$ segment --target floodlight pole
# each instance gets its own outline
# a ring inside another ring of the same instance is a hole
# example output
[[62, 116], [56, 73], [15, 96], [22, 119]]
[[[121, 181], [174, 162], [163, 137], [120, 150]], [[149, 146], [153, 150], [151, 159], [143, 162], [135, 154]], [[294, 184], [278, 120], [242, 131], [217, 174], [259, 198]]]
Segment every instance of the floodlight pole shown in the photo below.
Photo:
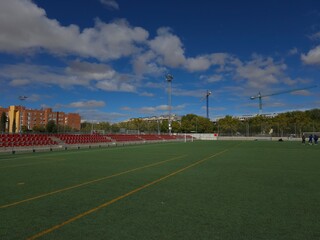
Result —
[[207, 119], [209, 119], [209, 96], [211, 95], [211, 91], [207, 90], [206, 97], [206, 107]]
[[167, 74], [166, 76], [166, 80], [168, 83], [168, 108], [169, 112], [168, 121], [168, 126], [169, 134], [170, 136], [172, 131], [171, 118], [171, 97], [172, 85], [171, 87], [172, 83], [173, 77], [171, 74]]
[[262, 97], [260, 91], [258, 95], [259, 101], [259, 115], [262, 115]]
[[[22, 133], [22, 128], [21, 130], [22, 126], [22, 105], [20, 105], [19, 116], [19, 133]], [[25, 101], [28, 97], [26, 96], [19, 96], [20, 101]]]

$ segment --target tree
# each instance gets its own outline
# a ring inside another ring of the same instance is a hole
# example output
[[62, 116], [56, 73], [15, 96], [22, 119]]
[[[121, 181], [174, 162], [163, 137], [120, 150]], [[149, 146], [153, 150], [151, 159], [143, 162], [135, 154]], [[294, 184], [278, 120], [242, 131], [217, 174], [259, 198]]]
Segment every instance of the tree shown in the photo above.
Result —
[[[70, 126], [62, 124], [57, 124], [57, 132], [61, 133], [62, 132], [77, 132], [78, 130], [73, 128]], [[45, 132], [45, 128], [43, 127], [44, 128], [43, 132]], [[40, 130], [42, 131], [41, 128]]]
[[289, 129], [290, 133], [293, 133], [297, 135], [302, 136], [303, 131], [307, 129], [307, 127], [312, 121], [306, 112], [298, 111], [293, 111], [295, 112], [291, 112], [287, 113], [288, 122], [290, 130]]
[[160, 124], [160, 132], [163, 133], [168, 133], [169, 132], [168, 121], [169, 120], [163, 120]]
[[109, 132], [111, 128], [111, 127], [110, 123], [106, 122], [102, 122], [98, 123], [95, 130], [104, 130], [105, 132]]
[[149, 133], [158, 133], [159, 128], [158, 130], [159, 125], [157, 120], [152, 120], [154, 121], [150, 121], [148, 124], [148, 127]]
[[277, 125], [278, 131], [278, 135], [279, 137], [283, 137], [285, 132], [287, 132], [289, 128], [289, 123], [288, 125], [289, 119], [288, 114], [284, 113], [280, 113], [282, 114], [277, 115], [274, 120]]
[[90, 123], [86, 121], [84, 122], [82, 122], [81, 125], [81, 131], [83, 132], [87, 132], [88, 134], [91, 130], [92, 128], [92, 124], [94, 123]]
[[143, 128], [143, 121], [141, 119], [137, 118], [136, 118], [132, 120], [133, 127], [134, 129], [132, 130], [138, 130], [138, 132], [145, 130]]
[[224, 133], [228, 133], [228, 132], [232, 135], [237, 132], [238, 128], [238, 127], [240, 124], [240, 120], [236, 119], [229, 115], [225, 116], [227, 117], [218, 120], [218, 124], [220, 132], [223, 131]]
[[7, 117], [5, 112], [2, 112], [0, 122], [0, 132], [4, 132], [6, 131], [6, 127]]
[[45, 132], [46, 130], [44, 126], [34, 126], [32, 130], [34, 132]]
[[313, 110], [309, 110], [305, 112], [310, 118], [311, 120], [315, 120], [319, 121], [320, 117], [320, 109], [311, 109]]
[[269, 134], [270, 131], [272, 127], [272, 122], [271, 124], [270, 119], [262, 115], [258, 115], [254, 117], [249, 119], [248, 124], [249, 125], [245, 127], [250, 129], [250, 131], [251, 135], [262, 134]]
[[181, 118], [181, 128], [182, 132], [188, 133], [193, 132], [197, 132], [197, 116], [194, 114], [187, 114]]
[[27, 126], [23, 125], [21, 127], [21, 132], [24, 133], [28, 132], [29, 130]]
[[111, 131], [114, 133], [121, 131], [120, 130], [119, 124], [115, 123], [111, 125]]
[[[273, 128], [273, 134], [279, 134], [279, 136], [284, 136], [288, 134], [301, 134], [304, 132], [320, 131], [320, 109], [314, 109], [303, 112], [301, 111], [288, 112], [280, 114], [273, 118], [267, 117], [263, 115], [258, 115], [251, 118], [247, 118], [244, 122], [231, 116], [227, 116], [214, 123], [212, 123], [209, 119], [193, 114], [189, 114], [182, 116], [181, 121], [172, 121], [172, 133], [188, 133], [192, 132], [203, 133], [211, 133], [218, 130], [219, 133], [226, 134], [240, 134], [248, 136], [252, 135], [261, 134], [269, 135]], [[112, 124], [105, 122], [96, 123], [86, 122], [81, 123], [81, 132], [90, 132], [92, 128], [95, 130], [104, 130], [107, 132], [136, 132], [138, 131], [148, 133], [168, 133], [168, 120], [153, 120], [145, 121], [141, 119], [131, 119], [133, 120]]]
[[56, 133], [57, 131], [57, 126], [54, 120], [49, 120], [46, 126], [46, 131], [49, 133]]
[[180, 122], [176, 121], [172, 121], [172, 133], [177, 133], [181, 132], [181, 126]]
[[309, 122], [308, 126], [309, 124], [308, 131], [320, 131], [320, 109], [314, 109], [306, 111], [307, 116], [309, 117]]
[[212, 133], [213, 131], [213, 124], [210, 120], [210, 119], [204, 117], [198, 116], [197, 115], [197, 120], [198, 132], [201, 133]]

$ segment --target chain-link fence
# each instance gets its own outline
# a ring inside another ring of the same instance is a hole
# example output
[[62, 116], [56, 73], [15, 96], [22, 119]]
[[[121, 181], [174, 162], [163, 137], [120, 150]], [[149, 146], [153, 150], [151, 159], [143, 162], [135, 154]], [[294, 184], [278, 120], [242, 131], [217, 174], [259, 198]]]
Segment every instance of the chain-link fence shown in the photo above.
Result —
[[285, 137], [296, 137], [300, 138], [305, 133], [315, 133], [320, 132], [320, 128], [319, 124], [312, 123], [303, 125], [299, 124], [288, 124], [284, 125], [279, 123], [271, 124], [264, 123], [256, 124], [251, 124], [247, 122], [246, 123], [242, 123], [236, 126], [229, 127], [227, 126], [221, 127], [217, 124], [217, 133], [221, 136], [244, 136], [248, 137], [259, 136]]

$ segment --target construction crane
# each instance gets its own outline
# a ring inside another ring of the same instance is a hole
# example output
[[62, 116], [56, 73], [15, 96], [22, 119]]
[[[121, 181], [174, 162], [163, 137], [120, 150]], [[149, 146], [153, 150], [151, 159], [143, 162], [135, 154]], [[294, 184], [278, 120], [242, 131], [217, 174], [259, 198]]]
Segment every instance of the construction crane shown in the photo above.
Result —
[[202, 101], [205, 97], [206, 99], [206, 113], [208, 120], [209, 118], [209, 96], [210, 96], [212, 92], [208, 90], [207, 89], [206, 95], [200, 100]]
[[258, 98], [259, 100], [259, 115], [263, 114], [262, 113], [262, 98], [271, 96], [278, 95], [282, 94], [289, 93], [297, 91], [306, 90], [304, 89], [309, 89], [317, 87], [317, 85], [312, 85], [314, 86], [309, 86], [309, 87], [293, 89], [279, 92], [269, 94], [265, 95], [262, 95], [260, 91], [256, 96], [251, 96], [250, 99], [253, 100]]

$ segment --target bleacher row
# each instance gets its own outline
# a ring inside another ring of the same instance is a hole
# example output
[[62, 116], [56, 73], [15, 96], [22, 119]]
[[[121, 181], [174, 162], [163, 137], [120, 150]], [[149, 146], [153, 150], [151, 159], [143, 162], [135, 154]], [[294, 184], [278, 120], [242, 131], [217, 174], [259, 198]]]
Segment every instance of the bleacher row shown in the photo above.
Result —
[[0, 147], [17, 147], [22, 146], [20, 147], [31, 146], [37, 146], [54, 145], [58, 144], [58, 143], [50, 138], [49, 135], [31, 134], [22, 135], [18, 134], [0, 134]]
[[99, 143], [112, 142], [112, 140], [101, 135], [93, 134], [95, 135], [87, 134], [81, 134], [76, 135], [64, 134], [55, 134], [54, 137], [59, 141], [66, 144], [80, 144]]
[[184, 138], [184, 136], [174, 135], [162, 135], [146, 134], [140, 135], [118, 134], [107, 134], [103, 135], [97, 134], [0, 134], [0, 147], [17, 147], [40, 146], [62, 145], [83, 144], [96, 144], [100, 143], [121, 142], [130, 142], [153, 141], [169, 141], [178, 140]]

